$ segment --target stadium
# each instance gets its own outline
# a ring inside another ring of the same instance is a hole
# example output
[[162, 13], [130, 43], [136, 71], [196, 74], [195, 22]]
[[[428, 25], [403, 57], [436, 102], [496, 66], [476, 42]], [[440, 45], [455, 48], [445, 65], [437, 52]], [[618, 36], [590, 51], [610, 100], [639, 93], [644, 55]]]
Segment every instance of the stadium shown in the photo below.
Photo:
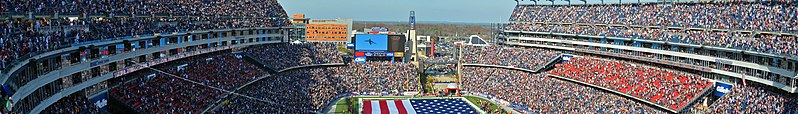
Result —
[[356, 26], [351, 19], [311, 19], [302, 14], [290, 15], [278, 0], [49, 0], [0, 0], [0, 76], [1, 114], [85, 114], [128, 113], [187, 114], [202, 113], [239, 114], [254, 113], [277, 114], [486, 114], [607, 113], [798, 114], [798, 2], [791, 0], [690, 0], [622, 1], [607, 3], [603, 0], [547, 0], [483, 1], [515, 3], [509, 16], [479, 29], [490, 29], [489, 33], [461, 35], [441, 35], [446, 29], [429, 29], [416, 21], [425, 19], [412, 10], [405, 14], [400, 29], [390, 29], [385, 26]]

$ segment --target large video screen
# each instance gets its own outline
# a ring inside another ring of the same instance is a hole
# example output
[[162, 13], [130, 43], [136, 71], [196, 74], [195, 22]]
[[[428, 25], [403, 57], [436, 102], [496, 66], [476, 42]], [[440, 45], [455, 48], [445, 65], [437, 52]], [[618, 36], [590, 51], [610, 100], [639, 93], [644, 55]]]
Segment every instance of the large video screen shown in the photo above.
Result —
[[388, 51], [393, 52], [404, 52], [405, 47], [406, 39], [404, 35], [390, 35], [389, 38], [389, 46]]
[[355, 37], [355, 50], [360, 51], [386, 51], [388, 47], [388, 35], [370, 34], [356, 34]]

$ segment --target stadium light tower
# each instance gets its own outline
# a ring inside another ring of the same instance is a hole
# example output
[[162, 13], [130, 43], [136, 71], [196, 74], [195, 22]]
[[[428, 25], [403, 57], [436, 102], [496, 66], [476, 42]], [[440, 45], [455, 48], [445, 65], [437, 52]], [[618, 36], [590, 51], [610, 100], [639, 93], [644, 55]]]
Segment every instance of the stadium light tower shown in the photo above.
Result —
[[551, 5], [554, 5], [555, 0], [547, 0], [551, 2]]

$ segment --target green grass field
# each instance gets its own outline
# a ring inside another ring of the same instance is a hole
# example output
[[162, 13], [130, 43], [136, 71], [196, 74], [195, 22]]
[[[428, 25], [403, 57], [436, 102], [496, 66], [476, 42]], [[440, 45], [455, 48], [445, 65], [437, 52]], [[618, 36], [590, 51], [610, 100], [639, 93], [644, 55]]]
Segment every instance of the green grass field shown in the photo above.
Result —
[[350, 106], [349, 100], [352, 99], [348, 97], [346, 98], [345, 98], [336, 103], [335, 106], [336, 107], [334, 112], [337, 114], [350, 114], [347, 111], [347, 110]]
[[[478, 105], [477, 103], [481, 101], [481, 102], [485, 102], [490, 103], [490, 105], [491, 109], [502, 109], [499, 106], [493, 103], [486, 99], [472, 96], [464, 96], [464, 98], [465, 98], [470, 102], [475, 103], [473, 104]], [[505, 114], [507, 113], [507, 112], [503, 110], [498, 110], [500, 111], [496, 113]], [[490, 112], [493, 110], [484, 109], [481, 110], [488, 112]]]
[[[398, 99], [407, 98], [411, 98], [409, 97], [398, 97], [393, 96], [389, 97], [348, 97], [341, 100], [336, 103], [335, 106], [336, 107], [334, 113], [337, 114], [355, 114], [352, 112], [360, 112], [360, 109], [358, 108], [360, 104], [358, 101], [359, 98], [394, 98]], [[490, 103], [491, 108], [494, 109], [500, 109], [497, 105], [489, 101], [489, 100], [477, 97], [469, 96], [464, 96], [468, 101], [477, 105], [479, 105], [475, 103], [481, 102], [485, 102]], [[346, 111], [351, 107], [349, 106], [353, 107], [353, 111]], [[419, 98], [436, 98], [434, 97], [416, 97]], [[502, 113], [507, 113], [502, 110]], [[483, 109], [483, 110], [488, 111], [488, 110]], [[479, 108], [481, 107], [477, 107], [475, 108]]]

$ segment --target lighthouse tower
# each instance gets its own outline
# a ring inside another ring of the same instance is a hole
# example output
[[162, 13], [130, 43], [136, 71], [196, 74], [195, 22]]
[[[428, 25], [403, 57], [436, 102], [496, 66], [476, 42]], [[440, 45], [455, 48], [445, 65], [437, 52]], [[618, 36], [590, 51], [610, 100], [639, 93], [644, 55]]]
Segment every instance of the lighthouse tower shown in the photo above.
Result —
[[415, 27], [415, 15], [414, 11], [410, 11], [409, 23], [409, 27], [407, 33], [412, 45], [411, 47], [411, 51], [413, 55], [414, 56], [410, 58], [413, 58], [414, 62], [418, 62], [417, 44], [417, 37]]

